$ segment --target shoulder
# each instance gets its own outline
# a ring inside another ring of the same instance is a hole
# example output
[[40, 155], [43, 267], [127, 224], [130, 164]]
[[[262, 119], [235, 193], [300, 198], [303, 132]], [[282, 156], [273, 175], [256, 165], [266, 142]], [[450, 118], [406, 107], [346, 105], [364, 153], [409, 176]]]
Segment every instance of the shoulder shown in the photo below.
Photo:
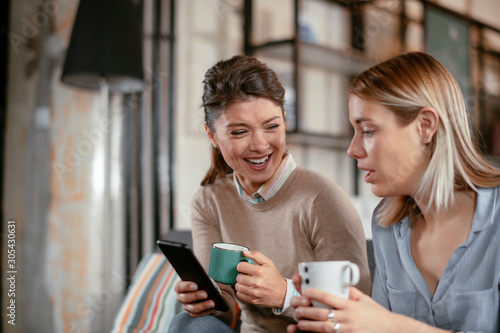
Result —
[[500, 187], [494, 187], [490, 188], [478, 188], [477, 196], [476, 209], [474, 215], [474, 220], [478, 223], [477, 228], [484, 229], [490, 226], [495, 226], [498, 230], [500, 227]]
[[287, 192], [299, 200], [304, 204], [309, 203], [310, 207], [315, 209], [338, 210], [343, 211], [344, 209], [349, 209], [352, 204], [348, 196], [340, 186], [331, 179], [317, 172], [301, 167], [297, 167], [289, 182]]
[[295, 183], [294, 186], [299, 185], [305, 189], [316, 190], [331, 189], [331, 190], [343, 192], [339, 185], [331, 179], [322, 174], [312, 170], [302, 167], [297, 167], [295, 171], [295, 176], [293, 179]]
[[351, 200], [345, 191], [335, 182], [331, 179], [319, 173], [305, 168], [301, 167], [296, 169], [296, 176], [290, 184], [291, 191], [296, 199], [300, 201], [300, 207], [307, 207], [313, 216], [323, 216], [329, 220], [345, 220], [346, 218], [360, 220], [359, 215]]
[[214, 200], [222, 196], [225, 196], [226, 193], [232, 196], [236, 194], [236, 188], [233, 181], [233, 174], [229, 174], [224, 177], [216, 179], [214, 183], [202, 186], [195, 191], [193, 198], [193, 203], [196, 204], [206, 203], [207, 201]]

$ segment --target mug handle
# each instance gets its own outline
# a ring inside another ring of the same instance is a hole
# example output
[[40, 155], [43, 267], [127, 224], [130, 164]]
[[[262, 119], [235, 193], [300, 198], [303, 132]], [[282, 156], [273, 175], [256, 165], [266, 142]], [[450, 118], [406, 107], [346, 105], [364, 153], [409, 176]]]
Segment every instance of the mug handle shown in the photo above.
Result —
[[351, 286], [356, 285], [359, 281], [360, 277], [360, 273], [359, 268], [356, 263], [348, 263], [350, 264], [346, 266], [346, 268], [350, 268], [345, 270], [344, 278], [344, 282], [346, 286]]
[[240, 262], [247, 262], [251, 264], [255, 264], [254, 260], [250, 258], [245, 257], [241, 259]]

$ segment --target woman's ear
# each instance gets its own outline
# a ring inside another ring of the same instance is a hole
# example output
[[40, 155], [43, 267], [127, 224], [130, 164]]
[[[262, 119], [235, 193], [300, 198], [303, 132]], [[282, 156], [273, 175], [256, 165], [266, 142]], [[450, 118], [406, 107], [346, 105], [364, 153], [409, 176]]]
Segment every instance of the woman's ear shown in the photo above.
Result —
[[208, 124], [204, 124], [204, 127], [208, 137], [212, 145], [217, 145], [217, 144], [214, 133], [211, 131], [207, 125]]
[[429, 107], [424, 107], [419, 111], [418, 120], [419, 121], [418, 126], [419, 134], [422, 138], [422, 142], [425, 144], [432, 142], [434, 136], [437, 131], [439, 123], [439, 115], [433, 108]]

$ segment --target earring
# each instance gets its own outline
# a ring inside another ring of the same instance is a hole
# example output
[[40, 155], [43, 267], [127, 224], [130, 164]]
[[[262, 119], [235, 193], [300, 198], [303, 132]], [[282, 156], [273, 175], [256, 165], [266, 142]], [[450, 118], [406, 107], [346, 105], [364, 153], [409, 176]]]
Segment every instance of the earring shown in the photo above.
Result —
[[423, 142], [426, 142], [427, 141], [427, 137], [424, 137], [423, 140]]
[[213, 148], [217, 149], [217, 144], [212, 144]]

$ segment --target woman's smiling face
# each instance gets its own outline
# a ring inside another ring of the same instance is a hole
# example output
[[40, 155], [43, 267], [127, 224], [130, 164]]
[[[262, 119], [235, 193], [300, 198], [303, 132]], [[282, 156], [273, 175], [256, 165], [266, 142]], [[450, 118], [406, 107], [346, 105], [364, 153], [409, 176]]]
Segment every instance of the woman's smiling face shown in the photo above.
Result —
[[418, 133], [418, 120], [413, 121], [406, 125], [402, 125], [398, 122], [395, 114], [388, 108], [380, 104], [362, 99], [353, 95], [349, 99], [349, 119], [354, 129], [354, 135], [348, 150], [348, 155], [357, 160], [359, 169], [366, 171], [365, 182], [370, 183], [374, 194], [381, 197], [385, 197], [401, 195], [410, 195], [414, 194], [429, 162], [430, 156], [421, 143], [422, 138]]
[[237, 102], [229, 105], [218, 119], [214, 122], [214, 133], [206, 127], [207, 134], [212, 143], [218, 146], [226, 162], [234, 171], [241, 185], [247, 194], [253, 194], [269, 179], [270, 179], [281, 163], [286, 144], [285, 135], [285, 126], [282, 109], [272, 101], [264, 98], [255, 98], [248, 101]]

